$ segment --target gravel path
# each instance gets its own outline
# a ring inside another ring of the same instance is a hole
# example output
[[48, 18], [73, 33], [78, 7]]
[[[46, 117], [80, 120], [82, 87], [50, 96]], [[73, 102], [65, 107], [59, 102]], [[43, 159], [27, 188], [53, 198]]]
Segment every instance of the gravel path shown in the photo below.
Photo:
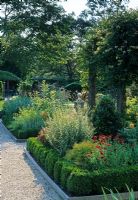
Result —
[[0, 193], [1, 197], [0, 199], [5, 200], [61, 200], [61, 199], [54, 191], [37, 170], [29, 160], [25, 157], [24, 152], [24, 144], [19, 143], [15, 143], [6, 132], [6, 131], [1, 123], [0, 124], [0, 184]]

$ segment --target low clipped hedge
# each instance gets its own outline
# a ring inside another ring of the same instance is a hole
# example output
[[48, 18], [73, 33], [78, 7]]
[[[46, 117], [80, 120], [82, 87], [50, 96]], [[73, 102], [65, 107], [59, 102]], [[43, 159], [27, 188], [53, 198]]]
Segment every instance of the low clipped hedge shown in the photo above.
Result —
[[70, 195], [77, 196], [82, 196], [91, 195], [102, 194], [102, 187], [105, 187], [110, 189], [115, 190], [115, 188], [120, 192], [126, 192], [126, 184], [131, 188], [133, 188], [135, 192], [136, 191], [138, 190], [138, 166], [131, 166], [118, 169], [114, 169], [98, 170], [93, 171], [83, 170], [75, 166], [68, 162], [67, 162], [57, 154], [57, 152], [52, 149], [51, 148], [44, 145], [36, 138], [29, 138], [27, 141], [27, 149], [34, 158], [39, 164], [54, 181], [60, 185], [60, 187]]

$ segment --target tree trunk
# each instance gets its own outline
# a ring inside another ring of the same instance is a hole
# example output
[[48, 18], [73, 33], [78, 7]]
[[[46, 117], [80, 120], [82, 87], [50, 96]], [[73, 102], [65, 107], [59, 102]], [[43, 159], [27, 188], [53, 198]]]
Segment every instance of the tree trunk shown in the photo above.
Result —
[[125, 84], [120, 84], [120, 85], [117, 90], [117, 108], [118, 112], [122, 115], [125, 115], [126, 111], [126, 88]]
[[90, 66], [89, 69], [89, 77], [88, 81], [89, 89], [88, 100], [88, 104], [91, 111], [94, 107], [96, 103], [96, 67], [92, 66]]

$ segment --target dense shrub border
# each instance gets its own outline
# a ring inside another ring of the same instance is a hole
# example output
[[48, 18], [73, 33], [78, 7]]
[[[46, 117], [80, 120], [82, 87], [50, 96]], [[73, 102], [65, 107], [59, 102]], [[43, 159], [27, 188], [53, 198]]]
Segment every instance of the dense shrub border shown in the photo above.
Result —
[[27, 149], [33, 157], [37, 162], [55, 182], [59, 184], [61, 188], [69, 194], [75, 196], [97, 195], [102, 193], [101, 187], [106, 187], [112, 189], [117, 188], [119, 192], [125, 192], [126, 190], [126, 183], [130, 188], [132, 187], [136, 192], [138, 189], [138, 166], [131, 166], [126, 168], [102, 170], [90, 172], [86, 170], [83, 170], [71, 164], [64, 161], [54, 150], [49, 147], [44, 146], [37, 138], [29, 138], [27, 141]]

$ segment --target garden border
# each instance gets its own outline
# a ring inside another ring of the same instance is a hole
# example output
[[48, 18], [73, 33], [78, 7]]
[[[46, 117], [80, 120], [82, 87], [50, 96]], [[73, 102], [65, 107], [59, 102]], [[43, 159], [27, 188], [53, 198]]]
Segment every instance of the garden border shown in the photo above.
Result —
[[[28, 158], [34, 165], [41, 174], [51, 186], [56, 192], [63, 200], [102, 200], [104, 199], [103, 195], [86, 196], [78, 197], [71, 197], [69, 196], [56, 184], [47, 174], [37, 163], [31, 155], [27, 150], [25, 146], [24, 150], [25, 154]], [[129, 193], [127, 192], [125, 193], [121, 193], [121, 195], [123, 199], [124, 200], [128, 200], [128, 195]], [[137, 191], [135, 192], [134, 192], [136, 200], [138, 200], [138, 191]], [[109, 199], [110, 200], [112, 199], [110, 194], [107, 195]]]
[[26, 139], [18, 139], [8, 130], [4, 124], [3, 125], [2, 119], [0, 119], [0, 123], [1, 123], [5, 131], [15, 142], [22, 143], [26, 142]]

